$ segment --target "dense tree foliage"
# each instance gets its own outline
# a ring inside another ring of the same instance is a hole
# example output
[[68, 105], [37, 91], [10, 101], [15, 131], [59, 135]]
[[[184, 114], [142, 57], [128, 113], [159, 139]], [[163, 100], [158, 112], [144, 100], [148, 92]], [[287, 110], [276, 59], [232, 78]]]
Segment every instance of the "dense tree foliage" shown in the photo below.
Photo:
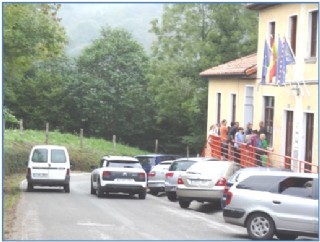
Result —
[[78, 76], [77, 81], [73, 83], [69, 86], [69, 112], [78, 127], [85, 127], [87, 134], [111, 139], [114, 134], [118, 136], [124, 142], [132, 144], [140, 144], [148, 140], [148, 130], [152, 123], [152, 113], [151, 100], [146, 90], [146, 75], [148, 67], [148, 59], [144, 52], [143, 48], [136, 42], [128, 32], [121, 29], [111, 29], [109, 26], [102, 29], [100, 38], [97, 39], [88, 47], [84, 51], [77, 60]]
[[165, 7], [161, 22], [157, 19], [153, 20], [151, 31], [157, 35], [157, 40], [153, 46], [153, 57], [149, 90], [155, 98], [155, 101], [159, 111], [156, 115], [158, 125], [171, 131], [165, 134], [173, 137], [175, 141], [181, 145], [190, 144], [192, 152], [200, 151], [206, 138], [207, 102], [207, 82], [199, 77], [199, 73], [206, 69], [245, 55], [253, 53], [256, 49], [257, 17], [254, 13], [248, 12], [242, 4], [172, 4]]
[[162, 18], [152, 20], [150, 32], [157, 36], [149, 58], [143, 48], [127, 30], [107, 26], [101, 29], [100, 35], [74, 60], [67, 58], [64, 53], [66, 41], [66, 34], [57, 16], [60, 5], [52, 4], [4, 4], [4, 72], [6, 116], [24, 120], [25, 127], [31, 129], [43, 129], [48, 121], [51, 128], [67, 132], [78, 132], [83, 127], [86, 136], [94, 136], [109, 139], [115, 134], [119, 141], [153, 151], [155, 138], [159, 140], [160, 152], [184, 154], [187, 144], [192, 154], [200, 153], [206, 138], [207, 90], [207, 81], [199, 77], [200, 72], [209, 68], [256, 51], [257, 31], [257, 17], [254, 12], [248, 12], [243, 4], [166, 4]]

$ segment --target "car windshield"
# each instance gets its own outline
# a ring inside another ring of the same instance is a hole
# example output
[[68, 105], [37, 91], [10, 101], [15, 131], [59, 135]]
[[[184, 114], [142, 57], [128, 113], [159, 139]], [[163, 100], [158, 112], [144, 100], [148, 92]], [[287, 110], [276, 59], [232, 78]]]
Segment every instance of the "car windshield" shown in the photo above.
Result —
[[53, 149], [51, 152], [51, 162], [54, 163], [66, 163], [66, 156], [64, 150], [57, 149]]
[[196, 163], [195, 161], [191, 160], [182, 160], [184, 161], [179, 161], [173, 162], [169, 169], [169, 171], [186, 171], [189, 167], [195, 163]]
[[156, 158], [154, 157], [136, 157], [139, 161], [142, 166], [145, 166], [149, 164], [152, 166], [156, 165], [155, 164], [155, 162]]
[[112, 167], [129, 168], [141, 168], [141, 167], [140, 163], [136, 162], [122, 161], [109, 161], [107, 165], [108, 167]]
[[31, 161], [32, 160], [33, 162], [40, 163], [44, 163], [48, 162], [48, 150], [46, 149], [35, 149], [33, 153]]
[[186, 171], [189, 173], [200, 173], [204, 175], [219, 175], [221, 176], [226, 173], [227, 169], [230, 167], [230, 163], [222, 162], [198, 162], [192, 166]]

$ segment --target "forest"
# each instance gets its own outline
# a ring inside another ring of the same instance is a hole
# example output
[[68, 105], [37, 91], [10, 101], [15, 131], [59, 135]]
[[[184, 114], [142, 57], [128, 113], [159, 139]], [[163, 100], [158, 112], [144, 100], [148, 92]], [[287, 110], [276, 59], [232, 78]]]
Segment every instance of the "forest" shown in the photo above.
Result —
[[16, 127], [21, 118], [25, 129], [44, 130], [47, 121], [50, 125], [50, 129], [64, 133], [77, 133], [83, 128], [85, 136], [111, 140], [114, 134], [119, 142], [153, 152], [155, 140], [159, 140], [159, 152], [180, 154], [184, 153], [187, 145], [193, 154], [200, 153], [206, 140], [208, 83], [198, 75], [203, 70], [255, 52], [257, 48], [258, 16], [256, 12], [248, 10], [245, 4], [225, 3], [216, 4], [204, 3], [164, 4], [161, 18], [154, 18], [148, 25], [148, 31], [156, 36], [148, 53], [142, 44], [133, 37], [132, 33], [123, 28], [106, 25], [101, 28], [97, 38], [93, 39], [77, 56], [71, 56], [66, 53], [66, 46], [71, 38], [62, 24], [58, 14], [62, 4], [35, 3], [31, 4], [15, 3], [3, 3], [3, 81], [4, 93], [3, 110], [6, 128]]

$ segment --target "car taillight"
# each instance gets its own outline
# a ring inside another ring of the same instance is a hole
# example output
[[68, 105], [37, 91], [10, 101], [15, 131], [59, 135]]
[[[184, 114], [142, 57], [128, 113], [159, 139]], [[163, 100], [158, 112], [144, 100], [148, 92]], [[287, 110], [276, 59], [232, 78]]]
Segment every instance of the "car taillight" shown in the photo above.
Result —
[[27, 171], [27, 175], [30, 176], [31, 176], [31, 168], [28, 168]]
[[184, 183], [181, 177], [179, 177], [177, 183], [178, 184], [184, 184]]
[[157, 174], [155, 173], [157, 172], [153, 171], [149, 173], [148, 176], [149, 177], [153, 177]]
[[219, 179], [216, 183], [215, 186], [225, 186], [227, 181], [224, 177], [222, 177], [220, 178]]
[[167, 172], [165, 176], [167, 177], [165, 178], [173, 177], [174, 173], [172, 172]]
[[107, 171], [103, 171], [103, 177], [107, 177], [111, 175], [111, 172]]
[[230, 188], [227, 184], [224, 189], [223, 194], [227, 194], [228, 190], [229, 191]]
[[226, 205], [229, 205], [231, 201], [233, 193], [232, 195], [232, 193], [228, 191], [226, 194]]
[[66, 176], [70, 176], [70, 169], [67, 169], [66, 172]]
[[[145, 173], [142, 172], [138, 174], [139, 178], [144, 179], [145, 179]], [[150, 174], [150, 173], [149, 172], [149, 174]]]

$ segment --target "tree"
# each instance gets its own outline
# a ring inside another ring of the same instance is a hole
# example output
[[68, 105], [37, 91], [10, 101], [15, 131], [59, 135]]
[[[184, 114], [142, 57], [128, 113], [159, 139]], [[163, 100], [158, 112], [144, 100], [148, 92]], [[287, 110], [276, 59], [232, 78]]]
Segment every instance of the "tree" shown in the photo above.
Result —
[[22, 105], [17, 96], [23, 93], [17, 88], [21, 86], [26, 73], [31, 69], [33, 65], [44, 60], [59, 56], [63, 53], [65, 44], [67, 42], [64, 30], [60, 25], [57, 15], [60, 5], [54, 4], [27, 4], [5, 3], [3, 12], [4, 16], [4, 80], [5, 100], [7, 107], [15, 111], [11, 106]]
[[[158, 36], [153, 46], [153, 55], [149, 89], [155, 99], [156, 104], [159, 110], [156, 115], [157, 124], [168, 132], [167, 135], [175, 138], [167, 145], [183, 151], [186, 144], [192, 145], [191, 151], [199, 153], [205, 141], [205, 134], [207, 107], [207, 82], [199, 77], [199, 73], [206, 69], [245, 55], [253, 53], [256, 49], [257, 16], [247, 10], [243, 4], [170, 4], [165, 6], [161, 22], [158, 18], [152, 21], [151, 32]], [[184, 145], [177, 145], [177, 142]]]
[[152, 127], [153, 109], [150, 107], [152, 102], [146, 91], [147, 84], [145, 75], [148, 69], [148, 59], [143, 49], [132, 37], [127, 31], [120, 29], [112, 29], [107, 26], [102, 29], [101, 36], [97, 39], [88, 47], [84, 51], [77, 60], [77, 64], [79, 76], [77, 80], [69, 86], [70, 93], [68, 99], [71, 115], [78, 118], [77, 126], [85, 128], [87, 134], [106, 138], [110, 139], [115, 134], [123, 142], [136, 145], [147, 144], [152, 136], [147, 133]]

